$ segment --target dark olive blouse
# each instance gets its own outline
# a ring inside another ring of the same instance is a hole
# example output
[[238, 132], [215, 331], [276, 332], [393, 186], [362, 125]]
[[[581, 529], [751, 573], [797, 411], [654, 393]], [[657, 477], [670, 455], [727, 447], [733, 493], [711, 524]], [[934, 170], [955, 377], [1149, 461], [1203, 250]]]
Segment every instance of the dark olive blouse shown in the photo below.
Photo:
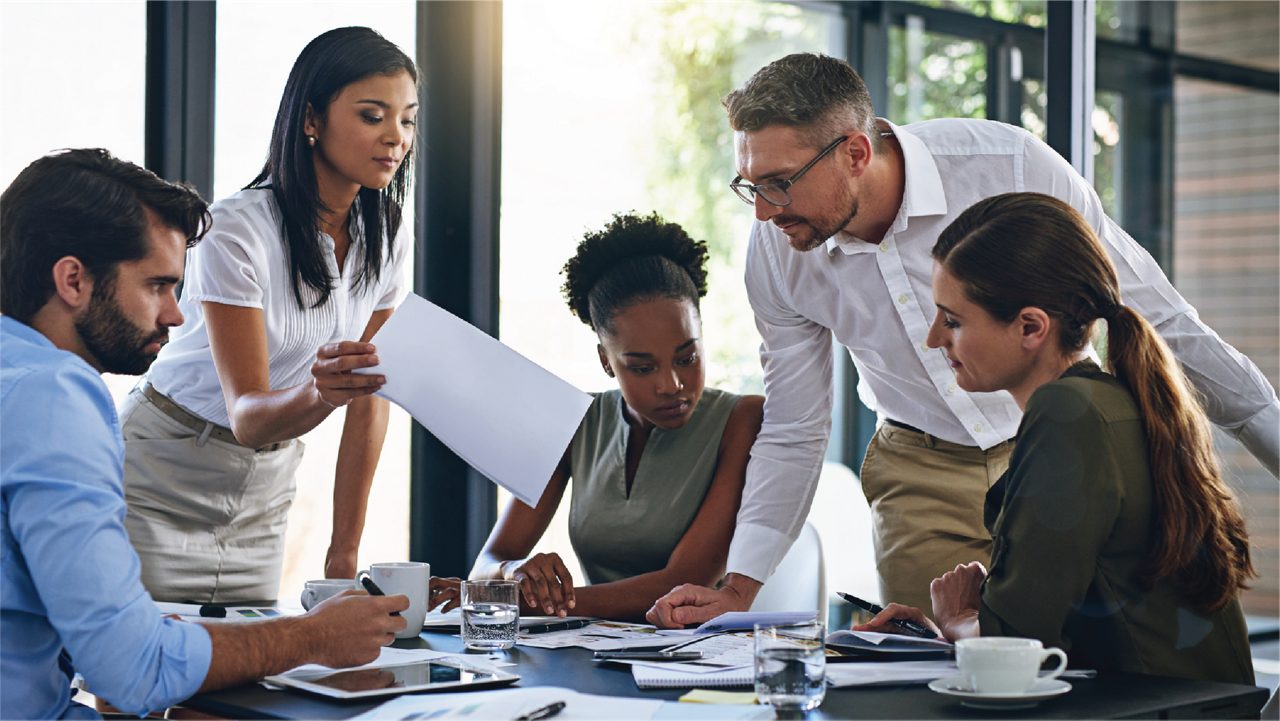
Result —
[[1143, 425], [1133, 397], [1121, 383], [1090, 361], [1073, 365], [1060, 379], [1040, 387], [1028, 401], [1008, 470], [987, 494], [985, 520], [994, 540], [991, 567], [983, 588], [979, 618], [982, 635], [1027, 636], [1067, 651], [1072, 666], [1251, 684], [1254, 678], [1244, 619], [1237, 599], [1215, 613], [1203, 614], [1184, 601], [1166, 580], [1145, 589], [1136, 575], [1152, 547], [1156, 512]]

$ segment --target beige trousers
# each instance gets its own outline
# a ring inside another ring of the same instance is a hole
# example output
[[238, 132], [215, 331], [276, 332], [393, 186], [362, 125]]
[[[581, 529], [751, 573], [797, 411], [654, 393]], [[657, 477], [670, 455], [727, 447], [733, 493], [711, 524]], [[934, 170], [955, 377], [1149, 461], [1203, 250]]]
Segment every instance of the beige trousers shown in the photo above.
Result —
[[155, 600], [225, 603], [275, 599], [279, 590], [287, 517], [295, 489], [295, 474], [303, 453], [303, 444], [297, 440], [280, 449], [262, 452], [202, 435], [167, 416], [136, 388], [120, 408], [126, 450], [124, 480], [127, 507], [126, 528], [141, 560], [141, 578]]
[[988, 565], [991, 551], [991, 538], [983, 523], [985, 493], [1007, 469], [1013, 442], [1006, 442], [985, 451], [944, 441], [930, 435], [885, 424], [877, 431], [869, 445], [861, 472], [861, 485], [871, 509], [882, 604], [896, 602], [918, 607], [932, 617], [929, 582], [959, 564], [977, 560]]

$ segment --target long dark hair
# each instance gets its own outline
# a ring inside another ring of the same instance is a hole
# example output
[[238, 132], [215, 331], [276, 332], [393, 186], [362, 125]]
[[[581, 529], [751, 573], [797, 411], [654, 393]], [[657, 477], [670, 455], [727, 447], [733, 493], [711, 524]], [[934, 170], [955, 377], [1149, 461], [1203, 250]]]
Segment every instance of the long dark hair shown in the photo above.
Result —
[[635, 303], [658, 298], [688, 300], [698, 310], [700, 298], [707, 292], [705, 268], [708, 252], [705, 242], [693, 240], [679, 225], [667, 222], [654, 212], [648, 215], [618, 214], [601, 231], [588, 232], [579, 244], [576, 253], [563, 267], [564, 281], [562, 292], [572, 312], [596, 332], [613, 333], [612, 321], [617, 312]]
[[1149, 586], [1164, 577], [1196, 607], [1209, 612], [1226, 605], [1256, 572], [1252, 566], [1245, 524], [1233, 494], [1222, 479], [1205, 413], [1170, 349], [1143, 317], [1122, 303], [1116, 271], [1094, 231], [1077, 211], [1058, 199], [1037, 193], [1010, 193], [982, 200], [964, 212], [943, 231], [931, 254], [963, 285], [969, 298], [999, 321], [1011, 323], [1023, 307], [1037, 307], [1059, 320], [1059, 344], [1064, 353], [1082, 350], [1095, 320], [1105, 319], [1108, 330], [1107, 361], [1116, 378], [1130, 390], [1138, 406], [1147, 436], [1149, 470], [1154, 488], [1157, 519], [1153, 550], [1142, 567], [1139, 580]]
[[[301, 51], [290, 72], [273, 127], [268, 158], [261, 172], [245, 189], [269, 188], [279, 208], [288, 252], [294, 295], [300, 307], [308, 307], [303, 298], [303, 286], [314, 290], [313, 308], [326, 304], [335, 280], [330, 276], [321, 247], [318, 222], [325, 208], [320, 197], [313, 162], [313, 153], [304, 132], [308, 106], [318, 115], [324, 115], [330, 103], [347, 85], [373, 75], [389, 75], [405, 70], [417, 83], [417, 72], [413, 61], [391, 42], [367, 27], [346, 27], [327, 31], [314, 39]], [[355, 278], [357, 288], [364, 288], [380, 279], [385, 262], [394, 255], [394, 240], [400, 226], [412, 165], [411, 148], [386, 189], [360, 188], [349, 216], [350, 229], [363, 228], [363, 259]]]

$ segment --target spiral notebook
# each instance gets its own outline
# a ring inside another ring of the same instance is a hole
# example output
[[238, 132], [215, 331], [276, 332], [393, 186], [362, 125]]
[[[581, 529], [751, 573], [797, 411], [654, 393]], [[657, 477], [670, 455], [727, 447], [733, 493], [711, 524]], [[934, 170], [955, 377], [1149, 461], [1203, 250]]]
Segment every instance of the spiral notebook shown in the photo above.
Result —
[[746, 687], [754, 686], [754, 667], [747, 666], [703, 673], [692, 673], [653, 666], [632, 665], [632, 671], [637, 687], [641, 689], [664, 688]]

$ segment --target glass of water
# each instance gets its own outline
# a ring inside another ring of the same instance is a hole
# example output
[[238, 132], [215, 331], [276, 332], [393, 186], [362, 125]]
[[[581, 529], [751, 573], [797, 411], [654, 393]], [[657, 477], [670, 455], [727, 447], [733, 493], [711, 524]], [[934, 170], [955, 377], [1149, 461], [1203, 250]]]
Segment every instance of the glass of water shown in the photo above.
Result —
[[461, 585], [461, 629], [465, 646], [470, 649], [490, 651], [510, 648], [515, 644], [519, 617], [518, 594], [518, 582], [508, 580], [481, 580], [477, 581], [463, 581]]
[[773, 626], [756, 625], [754, 629], [754, 673], [756, 693], [760, 704], [769, 704], [780, 710], [807, 710], [819, 707], [825, 696], [825, 624], [814, 622]]

